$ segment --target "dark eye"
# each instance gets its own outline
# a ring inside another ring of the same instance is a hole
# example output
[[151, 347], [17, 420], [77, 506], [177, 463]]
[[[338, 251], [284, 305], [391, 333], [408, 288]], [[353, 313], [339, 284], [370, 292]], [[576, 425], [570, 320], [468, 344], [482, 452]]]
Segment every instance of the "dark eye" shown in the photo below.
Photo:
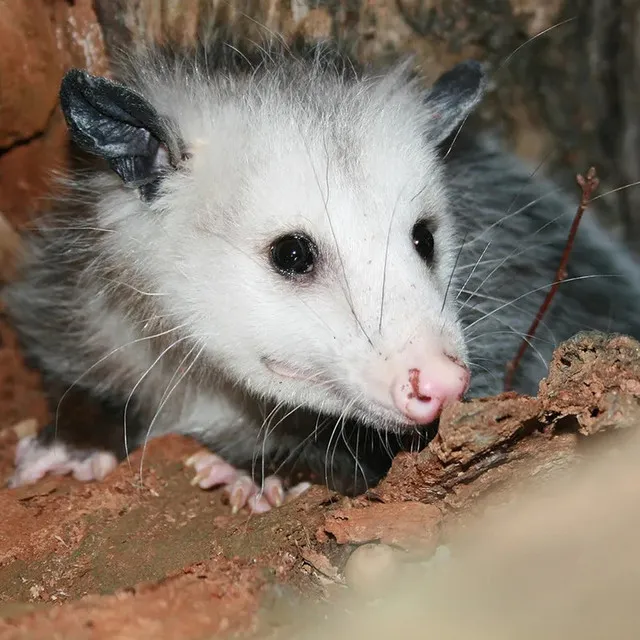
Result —
[[433, 235], [426, 221], [423, 220], [416, 223], [412, 230], [412, 241], [417, 252], [420, 256], [427, 264], [431, 264], [434, 259], [434, 255], [435, 243]]
[[317, 249], [314, 243], [306, 236], [302, 234], [292, 234], [281, 237], [274, 242], [271, 247], [271, 259], [272, 263], [277, 270], [283, 274], [291, 276], [298, 275], [303, 275], [309, 273], [313, 270], [317, 254]]

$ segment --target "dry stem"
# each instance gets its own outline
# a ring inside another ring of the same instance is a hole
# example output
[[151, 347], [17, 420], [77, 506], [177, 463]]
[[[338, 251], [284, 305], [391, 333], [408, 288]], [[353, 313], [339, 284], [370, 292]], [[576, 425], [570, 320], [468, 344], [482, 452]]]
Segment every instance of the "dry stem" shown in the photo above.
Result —
[[582, 192], [581, 199], [572, 223], [564, 250], [553, 282], [532, 323], [524, 337], [516, 356], [507, 364], [504, 389], [508, 392], [511, 388], [514, 374], [529, 345], [529, 341], [534, 337], [538, 327], [545, 315], [561, 283], [567, 276], [566, 268], [570, 254], [581, 219], [591, 200], [592, 195], [599, 185], [599, 181], [594, 167], [590, 167], [585, 177], [579, 173], [576, 178]]

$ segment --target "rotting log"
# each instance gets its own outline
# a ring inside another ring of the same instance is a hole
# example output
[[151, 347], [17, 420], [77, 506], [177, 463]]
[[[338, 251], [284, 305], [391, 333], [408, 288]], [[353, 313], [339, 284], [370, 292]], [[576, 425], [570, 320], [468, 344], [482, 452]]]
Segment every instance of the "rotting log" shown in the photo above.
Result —
[[[341, 544], [384, 540], [385, 526], [393, 533], [396, 545], [402, 537], [403, 512], [407, 503], [429, 505], [439, 509], [440, 518], [433, 513], [422, 514], [425, 524], [421, 541], [432, 551], [442, 539], [438, 534], [461, 519], [476, 515], [489, 505], [509, 500], [525, 485], [532, 482], [544, 482], [559, 472], [574, 468], [593, 451], [600, 455], [624, 445], [624, 438], [634, 434], [640, 425], [640, 342], [624, 336], [584, 333], [560, 345], [554, 354], [548, 377], [541, 382], [538, 397], [519, 396], [514, 393], [452, 405], [444, 411], [436, 438], [420, 454], [399, 454], [383, 482], [363, 497], [341, 501], [334, 512], [330, 510], [318, 532], [318, 539], [323, 543], [332, 539]], [[416, 547], [415, 519], [406, 518], [405, 542], [407, 547]], [[369, 522], [369, 535], [362, 530], [363, 522]], [[376, 515], [368, 519], [364, 512], [370, 508]], [[362, 510], [354, 518], [349, 509]], [[379, 509], [379, 502], [390, 506], [384, 510]]]

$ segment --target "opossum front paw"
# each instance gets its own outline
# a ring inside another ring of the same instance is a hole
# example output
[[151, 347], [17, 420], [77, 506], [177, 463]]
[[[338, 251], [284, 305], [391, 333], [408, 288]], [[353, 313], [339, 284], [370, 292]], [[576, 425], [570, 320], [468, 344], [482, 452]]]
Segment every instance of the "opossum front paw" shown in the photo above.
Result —
[[204, 489], [223, 486], [228, 495], [233, 514], [247, 506], [252, 513], [264, 513], [275, 507], [281, 506], [285, 501], [301, 494], [309, 488], [310, 483], [300, 483], [285, 491], [281, 478], [274, 476], [266, 477], [262, 487], [258, 486], [247, 473], [237, 469], [215, 454], [205, 451], [199, 451], [186, 461], [186, 466], [195, 468], [196, 474], [190, 483]]
[[47, 474], [60, 475], [72, 474], [77, 480], [82, 481], [102, 480], [117, 466], [118, 462], [115, 455], [107, 451], [74, 449], [60, 441], [49, 444], [42, 444], [36, 436], [30, 435], [20, 440], [17, 446], [15, 460], [16, 469], [8, 483], [9, 488], [14, 488], [35, 483]]

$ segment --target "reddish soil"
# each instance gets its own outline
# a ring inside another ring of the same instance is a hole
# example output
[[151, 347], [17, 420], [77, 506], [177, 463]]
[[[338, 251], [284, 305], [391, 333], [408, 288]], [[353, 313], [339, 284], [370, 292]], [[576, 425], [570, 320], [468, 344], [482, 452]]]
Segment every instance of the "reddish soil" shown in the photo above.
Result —
[[[353, 550], [366, 543], [382, 543], [427, 558], [447, 537], [448, 528], [491, 505], [511, 500], [518, 487], [533, 480], [539, 482], [580, 461], [588, 454], [587, 441], [608, 438], [612, 446], [638, 422], [640, 391], [640, 344], [628, 338], [585, 335], [559, 347], [538, 399], [510, 395], [451, 406], [445, 413], [439, 434], [424, 452], [399, 456], [387, 478], [367, 495], [354, 499], [339, 498], [320, 487], [270, 513], [261, 516], [231, 515], [220, 492], [205, 492], [193, 487], [183, 461], [198, 447], [189, 439], [172, 436], [150, 441], [140, 482], [140, 450], [101, 483], [82, 484], [69, 478], [45, 478], [34, 486], [0, 491], [0, 638], [49, 638], [55, 631], [67, 638], [137, 637], [172, 638], [197, 638], [222, 632], [242, 631], [262, 634], [280, 626], [298, 597], [322, 599], [345, 583], [344, 566]], [[6, 478], [11, 472], [16, 433], [10, 428], [2, 432], [0, 474]], [[22, 408], [7, 413], [15, 415], [29, 406], [18, 393], [11, 400]], [[284, 613], [273, 613], [276, 601], [284, 602]], [[258, 615], [262, 608], [271, 611], [271, 618]]]

